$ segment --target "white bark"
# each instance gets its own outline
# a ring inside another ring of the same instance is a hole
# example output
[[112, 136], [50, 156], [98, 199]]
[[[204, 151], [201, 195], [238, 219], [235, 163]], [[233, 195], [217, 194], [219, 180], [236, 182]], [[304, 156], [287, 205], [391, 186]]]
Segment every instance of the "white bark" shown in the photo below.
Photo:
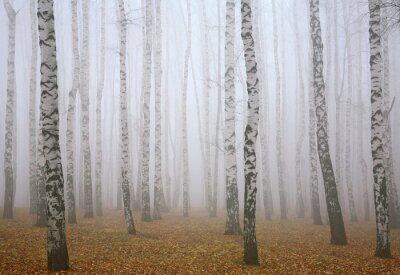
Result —
[[252, 30], [252, 13], [250, 0], [241, 0], [241, 15], [242, 17], [241, 34], [243, 42], [247, 79], [248, 105], [248, 113], [247, 124], [245, 134], [244, 156], [245, 164], [245, 182], [244, 215], [244, 260], [246, 264], [255, 265], [259, 265], [257, 247], [255, 223], [257, 184], [256, 149], [256, 144], [258, 132], [259, 116], [259, 81], [257, 73], [257, 67]]
[[206, 207], [210, 212], [212, 201], [211, 173], [210, 140], [210, 94], [209, 63], [209, 50], [208, 45], [209, 41], [207, 25], [207, 16], [206, 11], [205, 4], [204, 0], [202, 0], [203, 32], [202, 58], [203, 74], [204, 103], [204, 138], [205, 164], [206, 177], [205, 181], [206, 203]]
[[351, 145], [351, 131], [352, 127], [351, 122], [352, 113], [351, 113], [353, 90], [353, 63], [351, 42], [350, 31], [350, 20], [349, 9], [343, 13], [345, 13], [346, 31], [346, 40], [347, 48], [346, 46], [347, 56], [347, 64], [348, 78], [347, 76], [348, 83], [347, 88], [348, 88], [346, 104], [346, 117], [345, 154], [345, 168], [346, 182], [348, 194], [349, 211], [351, 217], [351, 221], [357, 221], [353, 190], [352, 173], [352, 167], [351, 162], [352, 158]]
[[14, 156], [15, 136], [15, 126], [14, 115], [16, 106], [15, 91], [16, 84], [15, 67], [15, 42], [16, 20], [16, 14], [9, 0], [3, 0], [4, 7], [6, 11], [9, 20], [8, 27], [8, 50], [7, 83], [6, 115], [5, 122], [5, 141], [4, 164], [5, 185], [3, 218], [13, 219], [14, 194], [15, 183], [14, 162], [15, 154]]
[[36, 176], [36, 109], [37, 75], [38, 47], [39, 43], [38, 40], [37, 17], [37, 5], [36, 1], [31, 1], [30, 6], [31, 32], [31, 41], [32, 45], [31, 60], [30, 83], [29, 104], [29, 150], [30, 162], [29, 166], [30, 184], [30, 213], [36, 213], [37, 211], [38, 198]]
[[59, 139], [59, 122], [58, 99], [57, 74], [56, 43], [56, 36], [54, 26], [53, 0], [44, 0], [38, 2], [38, 20], [41, 56], [41, 81], [42, 127], [44, 155], [46, 162], [46, 174], [47, 212], [47, 243], [48, 267], [50, 271], [56, 271], [67, 270], [69, 267], [69, 261], [66, 241], [65, 224], [64, 187]]
[[371, 84], [371, 148], [373, 160], [374, 191], [377, 238], [375, 256], [380, 257], [390, 257], [389, 220], [387, 191], [387, 179], [385, 167], [385, 150], [383, 142], [385, 127], [385, 123], [383, 113], [384, 104], [383, 99], [381, 74], [382, 70], [382, 58], [381, 53], [382, 49], [381, 42], [381, 17], [380, 0], [369, 0], [369, 9], [370, 13], [369, 24], [370, 60]]
[[161, 0], [155, 0], [156, 16], [155, 32], [154, 55], [154, 64], [155, 72], [154, 76], [155, 86], [155, 151], [155, 158], [154, 199], [154, 206], [153, 219], [157, 220], [161, 219], [161, 210], [164, 194], [163, 196], [162, 173], [162, 154], [161, 139], [162, 135], [161, 126], [161, 100], [162, 64], [161, 66], [162, 54], [161, 52], [162, 46], [161, 13]]
[[278, 182], [279, 193], [280, 201], [280, 205], [281, 219], [287, 219], [287, 206], [286, 189], [285, 184], [283, 178], [283, 171], [282, 148], [282, 127], [281, 122], [283, 121], [282, 117], [281, 106], [281, 96], [282, 92], [281, 81], [281, 68], [279, 62], [279, 56], [278, 50], [279, 46], [278, 41], [278, 30], [277, 26], [276, 5], [276, 0], [273, 0], [272, 6], [273, 16], [274, 55], [275, 68], [276, 82], [276, 113], [275, 111], [276, 119], [276, 142], [277, 160]]
[[79, 85], [79, 75], [80, 71], [79, 60], [78, 35], [78, 5], [77, 0], [71, 0], [72, 32], [72, 41], [73, 63], [73, 74], [72, 87], [69, 93], [69, 98], [67, 118], [66, 148], [67, 154], [67, 180], [66, 193], [68, 213], [68, 223], [76, 223], [75, 200], [74, 184], [75, 174], [75, 153], [74, 155], [75, 147], [75, 131], [76, 127], [75, 123], [76, 119], [75, 115], [76, 101], [76, 96]]
[[302, 168], [301, 170], [302, 151], [305, 135], [305, 108], [306, 104], [305, 99], [305, 88], [303, 76], [303, 71], [301, 67], [302, 62], [301, 59], [301, 49], [299, 32], [298, 21], [298, 10], [295, 6], [294, 12], [295, 24], [296, 47], [297, 49], [296, 55], [297, 57], [297, 74], [299, 86], [297, 86], [298, 91], [296, 99], [297, 104], [296, 107], [297, 119], [296, 123], [297, 125], [296, 130], [297, 134], [296, 153], [295, 160], [296, 158], [296, 168], [295, 166], [296, 174], [296, 210], [298, 218], [305, 218], [305, 208], [304, 204], [302, 182], [301, 174]]
[[189, 175], [188, 150], [187, 127], [187, 94], [188, 78], [188, 74], [189, 60], [191, 52], [191, 19], [190, 0], [187, 0], [187, 14], [188, 18], [187, 25], [188, 30], [187, 33], [187, 47], [185, 55], [184, 72], [182, 92], [182, 153], [183, 175], [183, 216], [188, 218], [189, 214]]
[[225, 55], [225, 130], [224, 128], [225, 146], [224, 156], [225, 164], [226, 190], [226, 208], [227, 212], [225, 228], [225, 234], [236, 235], [241, 233], [239, 218], [239, 201], [238, 196], [237, 173], [236, 146], [235, 121], [236, 109], [235, 84], [235, 0], [226, 0], [226, 6]]
[[89, 39], [90, 35], [89, 20], [89, 1], [82, 1], [82, 16], [83, 20], [82, 27], [82, 49], [80, 69], [80, 85], [79, 89], [81, 97], [82, 118], [81, 122], [82, 134], [83, 158], [84, 160], [83, 166], [84, 172], [84, 205], [85, 211], [84, 218], [93, 218], [93, 202], [92, 189], [91, 166], [91, 153], [90, 146], [89, 123], [89, 105], [90, 61], [90, 52]]
[[95, 181], [96, 213], [99, 217], [103, 215], [102, 198], [102, 119], [101, 121], [102, 114], [101, 110], [102, 98], [104, 88], [105, 68], [105, 0], [102, 0], [101, 5], [101, 26], [100, 33], [101, 37], [100, 44], [100, 74], [98, 82], [97, 94], [96, 101], [96, 156], [95, 177]]
[[124, 214], [128, 230], [128, 234], [136, 234], [131, 209], [130, 199], [129, 180], [128, 171], [129, 173], [129, 135], [128, 122], [127, 97], [126, 58], [126, 48], [127, 26], [127, 20], [123, 0], [118, 0], [119, 14], [120, 49], [120, 113], [120, 153], [121, 159], [120, 163], [121, 171], [121, 180]]
[[145, 72], [144, 83], [145, 87], [144, 91], [143, 110], [144, 122], [143, 126], [142, 147], [143, 152], [142, 157], [142, 184], [141, 188], [142, 194], [142, 200], [141, 204], [142, 208], [142, 221], [151, 221], [150, 206], [150, 194], [149, 175], [150, 153], [150, 105], [151, 83], [151, 73], [152, 55], [153, 21], [153, 6], [151, 0], [146, 0], [146, 33], [145, 56]]
[[313, 55], [313, 84], [316, 117], [317, 119], [317, 140], [319, 157], [324, 181], [327, 207], [331, 230], [331, 243], [341, 245], [347, 244], [347, 240], [345, 232], [343, 219], [337, 193], [335, 177], [329, 151], [328, 130], [328, 120], [326, 107], [323, 65], [323, 49], [321, 33], [321, 28], [319, 12], [319, 0], [310, 0], [310, 20]]

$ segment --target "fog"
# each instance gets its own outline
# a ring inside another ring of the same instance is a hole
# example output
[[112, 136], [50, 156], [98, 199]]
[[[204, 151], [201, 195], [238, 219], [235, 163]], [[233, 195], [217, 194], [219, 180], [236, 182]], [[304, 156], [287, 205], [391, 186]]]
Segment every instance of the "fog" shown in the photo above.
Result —
[[[207, 189], [207, 166], [211, 174], [211, 189], [217, 188], [217, 214], [221, 218], [226, 216], [226, 168], [224, 164], [225, 96], [225, 42], [226, 2], [219, 0], [175, 0], [161, 1], [161, 33], [156, 32], [156, 8], [152, 7], [153, 17], [151, 39], [147, 38], [145, 0], [124, 0], [127, 21], [126, 50], [126, 72], [129, 144], [129, 165], [128, 174], [134, 218], [140, 220], [140, 208], [135, 210], [134, 201], [141, 200], [142, 174], [143, 127], [149, 126], [149, 176], [151, 209], [153, 213], [156, 168], [156, 78], [161, 68], [161, 179], [164, 199], [168, 208], [182, 209], [185, 175], [183, 128], [187, 126], [188, 159], [189, 217], [193, 211], [208, 212]], [[252, 16], [254, 44], [260, 83], [260, 122], [256, 146], [257, 164], [257, 212], [263, 215], [266, 196], [262, 180], [267, 180], [270, 185], [272, 219], [282, 219], [282, 199], [280, 192], [286, 192], [287, 214], [289, 218], [299, 217], [299, 193], [304, 203], [305, 217], [312, 217], [310, 146], [310, 96], [313, 92], [313, 71], [309, 0], [252, 0]], [[322, 33], [325, 92], [327, 108], [329, 151], [333, 164], [340, 205], [346, 223], [356, 215], [358, 220], [375, 219], [373, 161], [371, 151], [371, 86], [368, 0], [320, 0], [320, 12]], [[122, 209], [121, 172], [121, 147], [120, 13], [117, 1], [105, 0], [105, 30], [104, 45], [101, 38], [102, 0], [88, 0], [89, 14], [83, 15], [83, 0], [78, 0], [78, 44], [80, 59], [85, 54], [84, 39], [88, 37], [88, 69], [83, 74], [88, 81], [91, 176], [93, 209], [96, 201], [96, 164], [99, 160], [97, 142], [96, 102], [98, 93], [102, 91], [101, 110], [101, 200], [103, 209]], [[32, 40], [30, 0], [15, 0], [10, 2], [17, 13], [16, 20], [15, 62], [15, 80], [14, 141], [15, 208], [29, 208], [33, 203], [30, 188], [30, 107], [32, 52]], [[400, 158], [400, 109], [398, 99], [400, 95], [400, 55], [399, 51], [400, 35], [396, 14], [388, 10], [381, 15], [387, 19], [387, 24], [382, 27], [382, 41], [388, 41], [383, 54], [384, 108], [389, 111], [389, 138], [391, 145], [386, 152], [391, 162], [386, 175], [391, 174], [390, 198], [398, 205]], [[67, 122], [69, 94], [73, 88], [74, 69], [72, 11], [71, 1], [54, 1], [54, 9], [58, 74], [59, 134], [64, 182], [67, 178]], [[234, 78], [236, 102], [235, 119], [237, 174], [240, 214], [244, 208], [245, 184], [244, 145], [248, 111], [245, 58], [241, 33], [241, 18], [240, 1], [235, 1], [236, 18], [234, 44], [235, 73]], [[83, 123], [84, 111], [79, 84], [76, 100], [73, 149], [74, 153], [74, 191], [77, 208], [85, 208]], [[0, 156], [5, 154], [8, 46], [9, 22], [4, 5], [0, 5]], [[36, 71], [35, 111], [36, 143], [38, 138], [41, 89], [40, 82], [40, 48]], [[318, 184], [322, 221], [328, 222], [323, 175], [318, 162]], [[143, 99], [146, 83], [151, 83], [150, 96], [150, 125], [144, 120], [145, 105]], [[5, 189], [5, 159], [0, 157], [0, 205], [4, 205]], [[185, 69], [187, 77], [186, 125], [182, 113], [182, 96], [185, 89]], [[157, 35], [161, 35], [161, 67], [155, 63]], [[190, 2], [191, 32], [188, 32], [187, 2]], [[151, 42], [150, 63], [146, 51], [146, 42]], [[186, 60], [189, 34], [191, 39], [190, 57]], [[102, 76], [102, 47], [104, 47], [104, 82]], [[85, 33], [84, 18], [88, 18], [88, 32]], [[152, 72], [146, 79], [146, 63]], [[208, 145], [210, 153], [207, 158], [205, 149]], [[166, 186], [170, 177], [171, 187]]]

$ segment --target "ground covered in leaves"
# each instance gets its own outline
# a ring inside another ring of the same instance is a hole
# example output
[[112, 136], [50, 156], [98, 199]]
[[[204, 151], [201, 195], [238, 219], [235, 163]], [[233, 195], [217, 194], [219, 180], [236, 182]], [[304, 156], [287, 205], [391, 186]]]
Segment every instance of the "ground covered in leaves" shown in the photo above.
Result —
[[[205, 212], [194, 212], [190, 218], [183, 218], [180, 211], [164, 214], [163, 220], [146, 223], [140, 222], [139, 215], [135, 212], [135, 223], [138, 235], [128, 235], [121, 210], [108, 210], [104, 216], [93, 219], [83, 219], [81, 214], [78, 225], [67, 225], [67, 236], [71, 267], [70, 272], [75, 273], [186, 274], [312, 274], [320, 273], [363, 274], [389, 273], [400, 274], [400, 230], [393, 230], [391, 234], [393, 259], [380, 259], [373, 256], [375, 244], [375, 228], [373, 223], [347, 223], [346, 228], [349, 242], [348, 246], [333, 246], [329, 244], [329, 227], [312, 225], [311, 220], [265, 221], [260, 215], [257, 222], [257, 234], [260, 262], [260, 266], [252, 267], [244, 265], [242, 259], [242, 250], [243, 242], [241, 236], [224, 236], [224, 219], [221, 212], [220, 218], [209, 218]], [[28, 214], [26, 209], [16, 209], [14, 220], [0, 220], [0, 274], [47, 273], [46, 249], [46, 229], [34, 227], [34, 217]]]

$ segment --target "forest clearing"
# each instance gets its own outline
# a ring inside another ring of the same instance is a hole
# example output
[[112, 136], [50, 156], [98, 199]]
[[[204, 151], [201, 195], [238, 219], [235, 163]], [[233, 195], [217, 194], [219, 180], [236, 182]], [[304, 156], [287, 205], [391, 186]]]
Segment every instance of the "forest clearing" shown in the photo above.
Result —
[[[179, 210], [164, 214], [162, 220], [147, 223], [135, 220], [137, 235], [126, 235], [126, 225], [121, 211], [107, 210], [101, 218], [80, 220], [79, 224], [67, 226], [67, 242], [70, 254], [70, 269], [67, 273], [95, 273], [102, 274], [109, 273], [144, 274], [320, 274], [400, 274], [400, 250], [393, 250], [393, 259], [383, 259], [374, 257], [373, 252], [375, 244], [375, 230], [374, 223], [346, 223], [349, 244], [345, 246], [334, 246], [329, 243], [329, 225], [313, 225], [311, 219], [301, 219], [266, 221], [260, 216], [257, 220], [257, 234], [260, 262], [260, 266], [255, 267], [243, 264], [243, 236], [223, 236], [224, 218], [220, 215], [216, 218], [210, 219], [205, 211], [193, 210], [192, 217], [184, 218]], [[29, 215], [27, 209], [16, 209], [15, 220], [0, 219], [0, 274], [47, 273], [46, 248], [46, 229], [32, 226], [33, 217]], [[400, 246], [400, 230], [391, 230], [392, 245]], [[78, 216], [82, 217], [83, 213], [79, 211]]]

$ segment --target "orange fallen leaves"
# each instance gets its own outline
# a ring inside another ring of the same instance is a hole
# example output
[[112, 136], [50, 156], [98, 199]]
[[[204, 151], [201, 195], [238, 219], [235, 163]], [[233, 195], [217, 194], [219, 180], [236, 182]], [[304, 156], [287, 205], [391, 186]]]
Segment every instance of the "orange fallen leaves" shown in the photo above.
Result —
[[[378, 259], [373, 256], [375, 241], [375, 229], [373, 223], [347, 223], [346, 228], [349, 241], [348, 246], [333, 246], [329, 244], [329, 226], [313, 226], [309, 220], [275, 221], [266, 221], [259, 217], [257, 223], [257, 237], [261, 265], [257, 267], [250, 267], [243, 264], [242, 257], [242, 236], [224, 236], [224, 218], [209, 218], [205, 212], [195, 212], [191, 218], [181, 218], [181, 211], [164, 214], [163, 220], [146, 223], [140, 222], [138, 213], [134, 213], [137, 232], [137, 236], [127, 235], [122, 211], [110, 210], [105, 212], [105, 216], [92, 219], [80, 218], [77, 225], [67, 225], [67, 234], [71, 268], [69, 272], [80, 273], [179, 274], [333, 274], [368, 274], [385, 273], [400, 274], [400, 230], [393, 230], [391, 234], [393, 259]], [[28, 215], [26, 209], [17, 209], [14, 221], [0, 220], [0, 274], [47, 273], [46, 248], [46, 229], [33, 227], [33, 218]]]

